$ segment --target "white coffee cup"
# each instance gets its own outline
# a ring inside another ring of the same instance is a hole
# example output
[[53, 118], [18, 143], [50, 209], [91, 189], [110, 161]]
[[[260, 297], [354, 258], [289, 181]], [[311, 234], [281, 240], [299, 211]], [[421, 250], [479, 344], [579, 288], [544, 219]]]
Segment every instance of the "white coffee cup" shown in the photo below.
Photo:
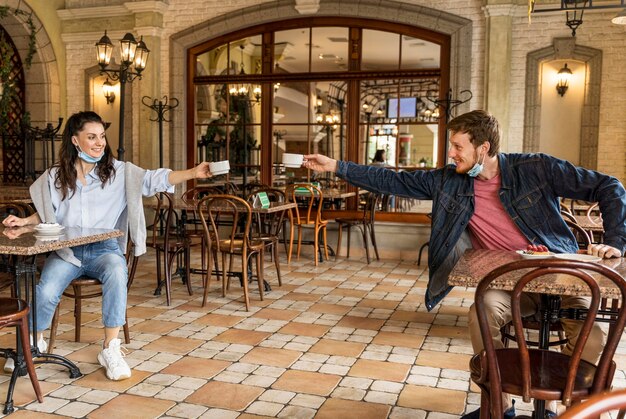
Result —
[[217, 176], [215, 175], [220, 175], [228, 173], [230, 168], [230, 165], [228, 160], [223, 160], [225, 161], [211, 162], [209, 164], [209, 168], [212, 175]]
[[285, 166], [289, 168], [299, 168], [302, 166], [304, 157], [303, 154], [283, 153], [282, 161]]

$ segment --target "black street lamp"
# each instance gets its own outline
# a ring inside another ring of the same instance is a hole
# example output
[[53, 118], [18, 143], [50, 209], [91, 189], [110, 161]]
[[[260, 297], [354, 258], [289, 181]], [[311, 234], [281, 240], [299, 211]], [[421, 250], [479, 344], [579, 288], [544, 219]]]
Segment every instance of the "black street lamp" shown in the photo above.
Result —
[[141, 72], [145, 69], [149, 53], [148, 48], [141, 38], [138, 43], [131, 33], [126, 33], [122, 40], [120, 40], [120, 49], [121, 62], [118, 69], [106, 69], [110, 62], [113, 49], [113, 45], [105, 30], [104, 36], [96, 43], [97, 55], [97, 60], [101, 69], [99, 74], [103, 75], [106, 74], [110, 79], [120, 82], [120, 104], [119, 127], [119, 135], [118, 158], [120, 161], [124, 161], [124, 122], [125, 86], [126, 82], [132, 82], [136, 77], [141, 78]]

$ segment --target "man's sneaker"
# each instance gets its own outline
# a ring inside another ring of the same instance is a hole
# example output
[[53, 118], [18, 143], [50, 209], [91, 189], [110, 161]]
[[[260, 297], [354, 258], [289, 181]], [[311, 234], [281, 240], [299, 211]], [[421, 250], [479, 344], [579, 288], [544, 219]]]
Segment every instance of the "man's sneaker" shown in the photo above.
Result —
[[131, 377], [131, 372], [130, 368], [124, 359], [125, 354], [122, 351], [120, 339], [114, 339], [109, 343], [109, 347], [102, 350], [98, 355], [98, 361], [106, 370], [106, 376], [111, 380], [116, 381], [126, 379]]
[[[503, 418], [506, 419], [514, 419], [516, 415], [515, 410], [514, 403], [515, 405], [515, 400], [512, 400], [512, 406], [503, 413]], [[478, 409], [462, 416], [461, 419], [479, 419], [480, 417], [480, 408]]]
[[[12, 373], [14, 369], [15, 364], [14, 363], [14, 359], [12, 358], [7, 358], [4, 365], [4, 371], [8, 373]], [[38, 348], [41, 353], [45, 353], [47, 350], [48, 346], [46, 341], [42, 338], [38, 340], [37, 345]], [[31, 346], [33, 341], [33, 336], [31, 335], [30, 334], [30, 338]]]

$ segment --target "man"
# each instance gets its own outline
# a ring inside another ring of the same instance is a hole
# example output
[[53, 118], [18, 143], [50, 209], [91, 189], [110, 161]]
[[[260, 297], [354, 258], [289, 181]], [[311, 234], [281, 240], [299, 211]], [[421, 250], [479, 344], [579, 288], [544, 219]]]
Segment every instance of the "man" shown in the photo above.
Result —
[[[447, 277], [463, 252], [470, 247], [477, 248], [512, 250], [526, 249], [528, 244], [543, 244], [555, 253], [572, 253], [578, 250], [576, 239], [560, 215], [559, 197], [598, 202], [603, 218], [604, 244], [594, 244], [587, 249], [588, 253], [605, 258], [620, 257], [626, 249], [626, 191], [617, 179], [597, 172], [574, 166], [568, 162], [542, 154], [505, 154], [499, 152], [500, 128], [496, 119], [486, 111], [476, 110], [454, 118], [448, 125], [450, 135], [448, 156], [455, 164], [431, 171], [397, 172], [387, 169], [334, 160], [320, 155], [306, 155], [304, 166], [315, 171], [331, 171], [352, 184], [371, 191], [433, 201], [429, 258], [429, 281], [425, 298], [426, 307], [429, 311], [452, 289], [447, 283]], [[494, 346], [502, 347], [498, 329], [510, 320], [510, 298], [507, 293], [490, 291], [489, 298], [492, 310]], [[473, 306], [469, 315], [470, 334], [475, 353], [482, 351], [482, 342]], [[598, 327], [593, 330], [597, 346], [588, 350], [582, 357], [594, 363], [602, 344], [604, 332]], [[565, 332], [574, 343], [578, 332], [575, 325], [569, 324]], [[504, 401], [505, 417], [514, 416], [514, 410], [508, 397]], [[573, 298], [563, 302], [563, 306], [578, 307], [586, 302]], [[534, 301], [528, 301], [527, 310], [537, 309]], [[469, 418], [479, 417], [477, 411], [465, 416]]]

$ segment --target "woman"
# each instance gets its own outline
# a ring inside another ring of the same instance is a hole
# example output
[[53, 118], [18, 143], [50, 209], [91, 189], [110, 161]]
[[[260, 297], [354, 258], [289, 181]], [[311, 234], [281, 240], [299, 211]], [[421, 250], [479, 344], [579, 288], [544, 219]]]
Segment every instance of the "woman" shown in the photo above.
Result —
[[[80, 227], [118, 229], [128, 233], [121, 238], [61, 250], [51, 254], [46, 261], [37, 286], [37, 345], [42, 352], [48, 348], [42, 332], [49, 327], [54, 313], [63, 292], [73, 279], [85, 274], [101, 281], [103, 290], [102, 313], [105, 339], [97, 360], [105, 367], [107, 377], [113, 381], [131, 377], [130, 368], [123, 358], [118, 334], [125, 321], [128, 273], [124, 255], [128, 234], [135, 245], [135, 256], [145, 253], [146, 230], [141, 196], [151, 196], [158, 192], [174, 192], [173, 185], [196, 178], [203, 179], [211, 176], [207, 162], [190, 169], [176, 172], [169, 169], [145, 170], [130, 163], [115, 160], [106, 139], [104, 122], [96, 113], [87, 111], [74, 114], [68, 120], [63, 133], [59, 162], [41, 175], [30, 188], [30, 193], [37, 212], [25, 219], [10, 215], [2, 223], [8, 227], [57, 222], [67, 227]], [[8, 359], [4, 370], [12, 370], [13, 359]]]
[[377, 166], [384, 167], [388, 166], [386, 162], [386, 154], [384, 149], [377, 149], [375, 153], [374, 157], [372, 160], [371, 166]]

